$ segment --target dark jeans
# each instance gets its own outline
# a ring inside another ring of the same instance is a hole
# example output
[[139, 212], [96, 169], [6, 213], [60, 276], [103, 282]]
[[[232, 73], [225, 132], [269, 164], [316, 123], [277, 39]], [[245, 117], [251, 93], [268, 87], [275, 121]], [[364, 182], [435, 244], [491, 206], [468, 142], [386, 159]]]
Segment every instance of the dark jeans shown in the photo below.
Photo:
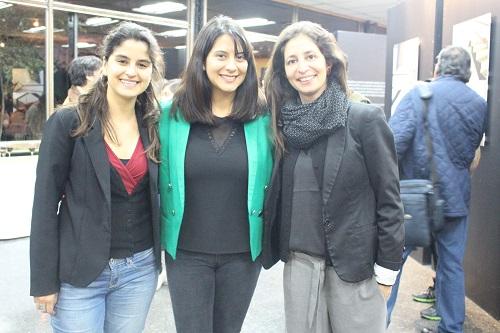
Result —
[[166, 257], [167, 274], [177, 333], [235, 333], [240, 331], [253, 295], [261, 268], [261, 263], [251, 261], [250, 253], [217, 255], [178, 250], [175, 261], [167, 252]]

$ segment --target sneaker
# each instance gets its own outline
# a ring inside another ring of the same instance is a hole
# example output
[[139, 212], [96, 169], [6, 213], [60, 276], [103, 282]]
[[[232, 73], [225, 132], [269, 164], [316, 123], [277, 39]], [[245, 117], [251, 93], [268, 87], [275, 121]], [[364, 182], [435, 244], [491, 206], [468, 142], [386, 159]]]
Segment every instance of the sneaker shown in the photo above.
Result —
[[413, 294], [413, 300], [417, 302], [426, 303], [434, 303], [436, 300], [434, 288], [433, 286], [430, 286], [426, 291], [420, 294]]
[[438, 314], [435, 306], [434, 305], [430, 307], [421, 311], [420, 313], [421, 317], [428, 320], [437, 321], [441, 320], [441, 318]]
[[429, 328], [423, 327], [425, 328], [422, 328], [420, 332], [423, 333], [434, 333], [438, 331], [433, 330], [435, 329]]

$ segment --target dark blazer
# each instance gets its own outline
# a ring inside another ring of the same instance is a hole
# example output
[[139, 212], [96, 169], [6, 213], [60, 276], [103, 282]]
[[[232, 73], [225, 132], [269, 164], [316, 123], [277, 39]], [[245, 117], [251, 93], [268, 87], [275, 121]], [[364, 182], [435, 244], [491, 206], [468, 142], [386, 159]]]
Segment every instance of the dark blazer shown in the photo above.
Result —
[[[324, 159], [322, 183], [322, 197], [323, 203], [322, 223], [326, 237], [327, 253], [334, 268], [341, 279], [348, 282], [358, 282], [373, 276], [374, 262], [385, 268], [396, 270], [400, 269], [404, 239], [403, 210], [399, 194], [398, 169], [393, 136], [387, 124], [382, 110], [370, 105], [353, 102], [348, 112], [347, 126], [338, 129], [328, 137]], [[282, 177], [293, 177], [293, 170], [285, 171], [281, 160], [275, 166], [265, 203], [264, 216], [265, 223], [262, 260], [264, 267], [268, 268], [280, 259], [287, 262], [289, 253], [290, 216], [285, 216], [292, 209], [281, 209], [291, 204], [291, 189], [282, 187]], [[287, 158], [296, 159], [299, 152], [290, 151]], [[317, 164], [318, 154], [312, 154], [313, 166]]]
[[[69, 283], [77, 287], [85, 287], [97, 278], [108, 263], [111, 243], [111, 217], [110, 166], [105, 149], [101, 123], [96, 119], [86, 136], [75, 138], [71, 137], [72, 130], [77, 127], [79, 121], [75, 108], [66, 108], [53, 114], [46, 123], [42, 140], [36, 174], [35, 192], [32, 215], [30, 246], [31, 278], [31, 296], [40, 296], [58, 292], [61, 282]], [[158, 174], [158, 165], [148, 159], [153, 228], [154, 250], [158, 267], [160, 268], [159, 215], [159, 205], [157, 184]], [[149, 145], [148, 129], [140, 124], [139, 129], [144, 146]]]

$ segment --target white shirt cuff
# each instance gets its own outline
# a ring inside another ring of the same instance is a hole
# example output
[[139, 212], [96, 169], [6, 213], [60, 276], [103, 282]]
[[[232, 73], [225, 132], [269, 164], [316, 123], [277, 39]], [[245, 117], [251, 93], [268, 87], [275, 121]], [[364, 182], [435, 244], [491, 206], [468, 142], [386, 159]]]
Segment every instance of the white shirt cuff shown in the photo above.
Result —
[[375, 262], [374, 267], [374, 269], [376, 281], [380, 284], [384, 285], [391, 286], [395, 283], [399, 270], [397, 271], [391, 270], [378, 265]]

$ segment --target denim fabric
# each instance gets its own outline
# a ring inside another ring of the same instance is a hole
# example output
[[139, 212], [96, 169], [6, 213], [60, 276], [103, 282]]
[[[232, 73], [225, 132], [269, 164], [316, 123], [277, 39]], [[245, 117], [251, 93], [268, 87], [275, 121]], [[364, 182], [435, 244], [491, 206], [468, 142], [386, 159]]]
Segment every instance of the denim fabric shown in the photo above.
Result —
[[392, 312], [395, 306], [398, 294], [399, 286], [401, 277], [403, 270], [404, 264], [406, 261], [408, 257], [414, 249], [414, 248], [409, 247], [405, 247], [403, 254], [402, 263], [402, 265], [400, 270], [397, 276], [397, 278], [393, 286], [392, 285], [391, 293], [387, 301], [387, 309], [386, 326], [388, 327], [391, 321]]
[[143, 331], [149, 308], [155, 291], [158, 273], [152, 248], [122, 259], [110, 259], [108, 265], [98, 277], [85, 288], [78, 288], [66, 283], [61, 284], [58, 300], [55, 309], [56, 313], [52, 318], [52, 325], [54, 332], [59, 333], [77, 332], [82, 333], [138, 333]]
[[467, 217], [461, 218], [447, 219], [444, 228], [436, 235], [437, 251], [439, 256], [436, 275], [436, 287], [435, 291], [436, 297], [437, 312], [442, 317], [438, 327], [439, 333], [463, 333], [463, 326], [465, 318], [465, 287], [463, 265], [463, 260], [466, 246], [467, 234]]
[[165, 254], [168, 280], [177, 333], [234, 333], [240, 331], [253, 295], [261, 268], [260, 262], [252, 262], [250, 253], [232, 254], [208, 254], [186, 251], [178, 249], [175, 261], [168, 253]]

